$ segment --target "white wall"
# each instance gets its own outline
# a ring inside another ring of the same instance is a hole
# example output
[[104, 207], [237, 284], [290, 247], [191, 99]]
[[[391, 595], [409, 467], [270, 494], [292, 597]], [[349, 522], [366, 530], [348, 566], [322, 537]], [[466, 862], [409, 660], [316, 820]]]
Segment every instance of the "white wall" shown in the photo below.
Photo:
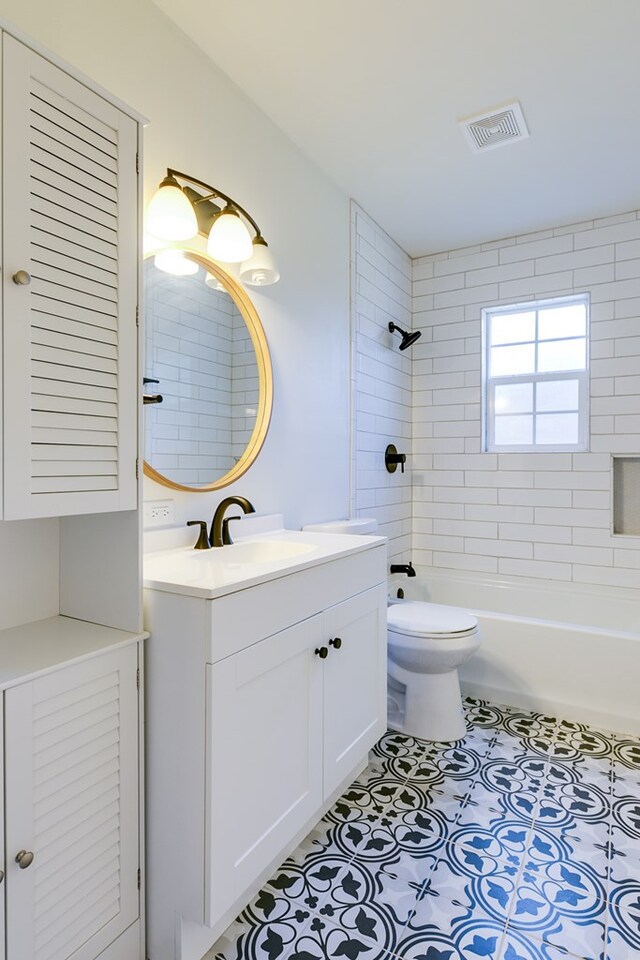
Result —
[[[266, 330], [274, 368], [274, 410], [269, 434], [259, 459], [246, 476], [219, 494], [171, 494], [177, 501], [177, 520], [208, 518], [223, 495], [237, 492], [249, 497], [260, 512], [283, 511], [289, 525], [346, 514], [349, 504], [349, 447], [348, 200], [319, 171], [149, 0], [101, 0], [89, 3], [84, 0], [0, 0], [0, 14], [148, 117], [150, 124], [145, 134], [145, 193], [148, 201], [168, 165], [193, 174], [236, 198], [258, 220], [279, 263], [282, 276], [280, 284], [251, 294]], [[165, 498], [169, 491], [147, 481], [146, 497]]]
[[[413, 383], [413, 555], [417, 562], [437, 567], [634, 588], [640, 584], [640, 538], [611, 537], [611, 453], [640, 454], [640, 218], [634, 213], [572, 225], [414, 260], [414, 326], [427, 334], [414, 348]], [[591, 299], [590, 449], [588, 453], [481, 453], [481, 307], [587, 291]]]
[[[399, 352], [400, 336], [387, 330], [390, 320], [405, 328], [411, 327], [411, 259], [356, 203], [351, 204], [351, 300], [353, 402], [352, 411], [352, 511], [359, 516], [375, 516], [379, 524], [379, 532], [389, 538], [388, 554], [390, 562], [408, 562], [411, 554], [411, 352]], [[385, 468], [384, 452], [390, 442], [408, 456], [404, 474], [399, 468], [392, 475]]]

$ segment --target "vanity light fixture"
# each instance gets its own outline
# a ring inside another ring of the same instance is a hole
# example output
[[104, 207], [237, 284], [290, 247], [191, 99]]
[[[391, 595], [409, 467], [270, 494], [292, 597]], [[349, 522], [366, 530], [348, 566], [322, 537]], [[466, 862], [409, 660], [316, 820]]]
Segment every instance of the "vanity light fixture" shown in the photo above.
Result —
[[[165, 242], [187, 241], [199, 234], [207, 239], [207, 252], [213, 259], [224, 264], [240, 264], [240, 278], [245, 283], [258, 286], [276, 283], [280, 275], [267, 244], [256, 222], [244, 208], [230, 197], [200, 180], [170, 168], [152, 199], [147, 212], [147, 231]], [[172, 260], [179, 267], [178, 257]]]

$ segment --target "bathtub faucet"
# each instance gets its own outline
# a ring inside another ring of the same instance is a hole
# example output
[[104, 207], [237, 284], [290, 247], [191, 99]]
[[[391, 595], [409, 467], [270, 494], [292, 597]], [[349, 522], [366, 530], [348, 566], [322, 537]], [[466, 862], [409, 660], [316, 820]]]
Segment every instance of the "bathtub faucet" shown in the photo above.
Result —
[[416, 577], [416, 572], [411, 561], [407, 564], [392, 564], [390, 567], [390, 574], [401, 573], [405, 574], [409, 577]]

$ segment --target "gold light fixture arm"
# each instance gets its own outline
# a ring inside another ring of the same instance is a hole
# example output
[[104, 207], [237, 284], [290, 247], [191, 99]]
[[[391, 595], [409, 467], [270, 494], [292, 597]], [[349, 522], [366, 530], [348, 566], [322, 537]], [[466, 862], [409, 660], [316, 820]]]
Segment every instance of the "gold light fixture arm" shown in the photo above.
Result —
[[218, 199], [222, 200], [229, 205], [242, 214], [245, 219], [250, 223], [256, 234], [256, 239], [262, 242], [262, 233], [257, 223], [251, 215], [238, 203], [232, 198], [208, 184], [198, 179], [171, 168], [167, 168], [167, 176], [178, 180], [182, 180], [208, 191], [207, 195], [192, 196], [195, 191], [191, 191], [187, 195], [194, 205]]

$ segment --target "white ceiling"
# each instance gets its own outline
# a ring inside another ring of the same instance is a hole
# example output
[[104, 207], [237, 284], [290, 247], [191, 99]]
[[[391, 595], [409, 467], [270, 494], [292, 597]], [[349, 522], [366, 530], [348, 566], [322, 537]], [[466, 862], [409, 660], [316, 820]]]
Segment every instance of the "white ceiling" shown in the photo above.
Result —
[[[178, 5], [174, 0], [154, 0], [310, 158], [349, 195], [356, 199], [412, 257], [580, 220], [627, 211], [640, 206], [640, 0], [332, 0], [193, 0]], [[457, 125], [459, 120], [515, 99], [521, 102], [531, 139], [473, 155]]]

